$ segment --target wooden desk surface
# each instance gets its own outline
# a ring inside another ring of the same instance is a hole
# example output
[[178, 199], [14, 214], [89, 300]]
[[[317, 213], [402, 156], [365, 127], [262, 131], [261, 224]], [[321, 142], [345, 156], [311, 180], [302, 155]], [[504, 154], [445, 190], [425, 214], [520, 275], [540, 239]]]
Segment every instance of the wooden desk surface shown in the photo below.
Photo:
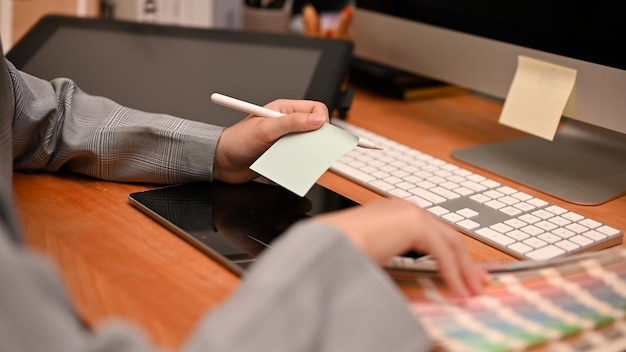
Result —
[[[32, 174], [14, 173], [14, 189], [18, 208], [21, 212], [28, 244], [50, 254], [57, 263], [80, 312], [91, 325], [109, 317], [125, 317], [144, 327], [156, 342], [171, 347], [178, 347], [192, 330], [203, 313], [219, 304], [239, 285], [237, 277], [131, 206], [127, 198], [129, 193], [154, 187], [149, 185], [111, 183], [67, 174]], [[451, 151], [457, 148], [518, 137], [524, 134], [496, 123], [502, 105], [470, 95], [411, 102], [404, 102], [357, 91], [348, 120], [355, 124], [491, 178], [622, 230], [626, 229], [626, 196], [598, 206], [580, 206], [566, 203], [457, 161], [450, 156]], [[321, 179], [320, 183], [361, 203], [366, 203], [381, 196], [328, 171]], [[477, 261], [515, 260], [510, 256], [465, 236], [470, 250]]]

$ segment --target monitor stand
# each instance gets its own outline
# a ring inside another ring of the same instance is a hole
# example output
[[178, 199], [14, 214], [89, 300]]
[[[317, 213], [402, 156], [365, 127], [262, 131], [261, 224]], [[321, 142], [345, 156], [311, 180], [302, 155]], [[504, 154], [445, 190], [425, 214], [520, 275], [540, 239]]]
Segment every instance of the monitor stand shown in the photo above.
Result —
[[595, 205], [600, 204], [626, 193], [626, 135], [573, 120], [565, 120], [553, 141], [532, 137], [454, 150], [451, 156], [566, 201], [584, 205]]

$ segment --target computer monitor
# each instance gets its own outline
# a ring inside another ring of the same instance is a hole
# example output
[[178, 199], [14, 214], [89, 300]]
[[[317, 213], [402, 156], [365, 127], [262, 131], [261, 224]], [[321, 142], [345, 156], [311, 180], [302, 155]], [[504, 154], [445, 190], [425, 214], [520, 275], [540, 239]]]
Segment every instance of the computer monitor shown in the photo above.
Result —
[[517, 68], [518, 56], [526, 56], [577, 70], [575, 85], [564, 110], [562, 125], [553, 141], [532, 136], [528, 138], [460, 149], [453, 152], [455, 158], [501, 175], [556, 197], [578, 204], [599, 204], [624, 194], [626, 190], [626, 59], [623, 49], [622, 33], [626, 33], [626, 24], [616, 2], [596, 1], [577, 5], [552, 1], [494, 2], [469, 2], [462, 0], [431, 1], [419, 0], [357, 0], [353, 30], [356, 57], [409, 71], [461, 86], [497, 99], [505, 99]]

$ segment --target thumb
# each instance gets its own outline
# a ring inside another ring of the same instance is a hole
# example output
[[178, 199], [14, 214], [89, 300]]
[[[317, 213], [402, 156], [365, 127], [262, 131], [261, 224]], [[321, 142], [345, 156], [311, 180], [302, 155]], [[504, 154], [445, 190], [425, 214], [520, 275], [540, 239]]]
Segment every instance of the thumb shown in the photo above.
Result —
[[284, 135], [296, 132], [306, 132], [315, 130], [321, 127], [324, 123], [329, 121], [325, 115], [318, 113], [291, 113], [282, 117], [266, 120], [269, 124], [270, 120], [273, 126], [272, 130], [275, 137], [279, 138]]
[[328, 121], [328, 118], [324, 115], [317, 113], [308, 113], [306, 117], [306, 120], [303, 127], [304, 129], [301, 131], [307, 131], [314, 130], [320, 128], [323, 124], [324, 123]]

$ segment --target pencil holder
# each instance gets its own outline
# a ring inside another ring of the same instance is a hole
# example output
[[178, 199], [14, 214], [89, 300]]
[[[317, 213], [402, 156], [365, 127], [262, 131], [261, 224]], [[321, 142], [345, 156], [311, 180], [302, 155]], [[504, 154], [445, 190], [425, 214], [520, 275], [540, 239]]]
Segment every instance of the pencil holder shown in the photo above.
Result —
[[282, 8], [272, 8], [254, 7], [244, 4], [242, 14], [242, 26], [243, 30], [262, 31], [278, 33], [286, 33], [289, 31], [292, 14], [292, 6], [293, 0], [286, 0]]

